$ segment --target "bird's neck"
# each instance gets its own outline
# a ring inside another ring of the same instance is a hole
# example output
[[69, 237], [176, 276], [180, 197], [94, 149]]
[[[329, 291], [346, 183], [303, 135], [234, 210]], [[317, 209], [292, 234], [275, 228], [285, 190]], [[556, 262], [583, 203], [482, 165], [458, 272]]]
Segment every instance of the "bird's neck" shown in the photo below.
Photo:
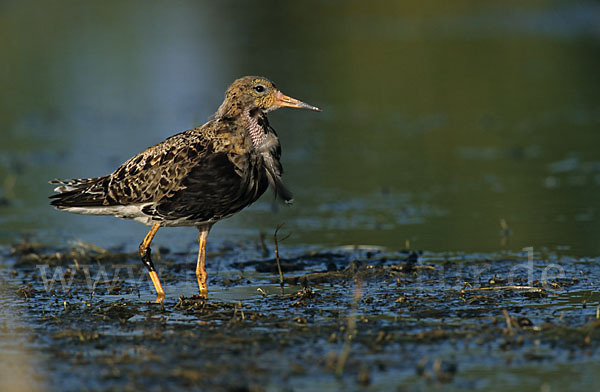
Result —
[[268, 121], [264, 112], [256, 108], [252, 109], [246, 108], [236, 103], [231, 103], [226, 100], [219, 108], [215, 116], [216, 119], [234, 119], [241, 118], [251, 140], [254, 148], [258, 149], [265, 143], [269, 126]]
[[241, 104], [237, 102], [232, 102], [231, 100], [225, 99], [218, 109], [215, 114], [215, 118], [220, 119], [235, 118], [241, 115], [243, 110]]
[[253, 146], [257, 149], [263, 145], [266, 140], [266, 136], [268, 124], [265, 114], [257, 110], [252, 111], [247, 109], [243, 111], [242, 116], [244, 120], [246, 126], [245, 126], [252, 141]]

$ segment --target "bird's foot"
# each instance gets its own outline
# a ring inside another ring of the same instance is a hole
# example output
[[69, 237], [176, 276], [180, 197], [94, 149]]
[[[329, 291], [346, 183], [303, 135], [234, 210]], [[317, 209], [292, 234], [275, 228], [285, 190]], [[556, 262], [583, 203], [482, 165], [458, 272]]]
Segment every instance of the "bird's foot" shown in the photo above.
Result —
[[165, 294], [163, 293], [157, 293], [157, 297], [155, 301], [155, 303], [162, 303], [165, 297]]

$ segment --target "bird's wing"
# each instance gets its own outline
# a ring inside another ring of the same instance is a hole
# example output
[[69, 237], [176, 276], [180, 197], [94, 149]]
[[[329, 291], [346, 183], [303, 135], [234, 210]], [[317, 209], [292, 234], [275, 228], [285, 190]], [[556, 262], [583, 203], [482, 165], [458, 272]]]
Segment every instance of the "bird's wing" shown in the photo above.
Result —
[[[75, 180], [63, 183], [64, 192], [54, 196], [52, 204], [58, 207], [100, 207], [124, 205], [142, 205], [142, 213], [160, 219], [187, 219], [194, 222], [217, 220], [237, 212], [260, 197], [267, 187], [270, 180], [269, 167], [265, 173], [260, 162], [262, 156], [253, 152], [249, 140], [236, 124], [218, 124], [213, 120], [202, 127], [177, 134], [131, 158], [110, 175], [90, 180]], [[269, 164], [279, 177], [281, 169], [277, 160]], [[72, 184], [81, 184], [74, 188]]]
[[266, 178], [262, 177], [261, 185], [261, 173], [257, 170], [251, 168], [243, 173], [238, 172], [236, 164], [226, 152], [212, 152], [203, 156], [197, 162], [198, 164], [191, 169], [182, 181], [182, 188], [173, 194], [165, 197], [153, 207], [154, 213], [169, 219], [185, 218], [192, 221], [204, 221], [221, 219], [235, 213], [254, 201], [263, 193], [267, 186]]
[[182, 180], [196, 163], [207, 151], [207, 140], [199, 129], [185, 131], [175, 135], [129, 159], [110, 175], [93, 179], [56, 180], [52, 182], [60, 185], [55, 189], [59, 194], [50, 197], [54, 199], [52, 204], [59, 207], [99, 207], [149, 203], [174, 194], [182, 187]]
[[281, 198], [285, 203], [290, 204], [293, 202], [293, 194], [285, 185], [282, 178], [283, 172], [283, 168], [280, 162], [281, 151], [281, 147], [275, 131], [267, 122], [268, 132], [264, 144], [260, 147], [260, 151], [268, 177], [269, 182], [275, 192], [276, 197]]
[[177, 190], [166, 195], [152, 208], [152, 213], [168, 219], [177, 219], [184, 218], [194, 221], [217, 220], [228, 216], [238, 211], [258, 199], [267, 188], [268, 182], [258, 163], [260, 158], [252, 151], [250, 143], [242, 129], [234, 123], [220, 123], [216, 122], [205, 139], [210, 141], [205, 145], [205, 150], [191, 158], [187, 164], [190, 168], [181, 179]]

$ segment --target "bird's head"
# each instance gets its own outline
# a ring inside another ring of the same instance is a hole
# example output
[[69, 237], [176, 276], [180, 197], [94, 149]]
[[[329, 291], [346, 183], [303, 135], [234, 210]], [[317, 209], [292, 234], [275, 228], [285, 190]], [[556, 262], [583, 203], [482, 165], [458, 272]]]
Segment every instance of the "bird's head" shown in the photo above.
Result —
[[225, 99], [216, 115], [221, 116], [233, 115], [236, 112], [240, 113], [245, 110], [254, 111], [258, 110], [265, 113], [283, 107], [288, 107], [306, 109], [317, 111], [321, 109], [285, 95], [279, 91], [273, 83], [264, 77], [250, 76], [246, 76], [234, 81], [227, 90], [225, 95]]

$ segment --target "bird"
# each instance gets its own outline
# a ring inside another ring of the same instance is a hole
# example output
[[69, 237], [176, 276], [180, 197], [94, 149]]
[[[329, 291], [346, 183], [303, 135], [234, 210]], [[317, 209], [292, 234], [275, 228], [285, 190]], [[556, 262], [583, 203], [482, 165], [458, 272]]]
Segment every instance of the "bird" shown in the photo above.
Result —
[[50, 204], [59, 210], [88, 215], [110, 215], [124, 219], [131, 219], [151, 227], [139, 247], [139, 255], [155, 287], [157, 304], [164, 300], [165, 294], [151, 258], [151, 243], [160, 227], [196, 226], [199, 231], [199, 246], [196, 267], [196, 275], [201, 298], [207, 298], [207, 276], [205, 265], [207, 236], [216, 222], [231, 216], [257, 200], [271, 186], [276, 197], [287, 203], [292, 203], [292, 194], [282, 180], [281, 147], [278, 137], [267, 118], [267, 113], [282, 107], [305, 109], [321, 112], [321, 109], [285, 95], [268, 78], [257, 76], [245, 76], [234, 81], [226, 90], [224, 100], [216, 112], [204, 125], [178, 133], [132, 157], [110, 174], [95, 178], [55, 179], [49, 182], [56, 185]]

